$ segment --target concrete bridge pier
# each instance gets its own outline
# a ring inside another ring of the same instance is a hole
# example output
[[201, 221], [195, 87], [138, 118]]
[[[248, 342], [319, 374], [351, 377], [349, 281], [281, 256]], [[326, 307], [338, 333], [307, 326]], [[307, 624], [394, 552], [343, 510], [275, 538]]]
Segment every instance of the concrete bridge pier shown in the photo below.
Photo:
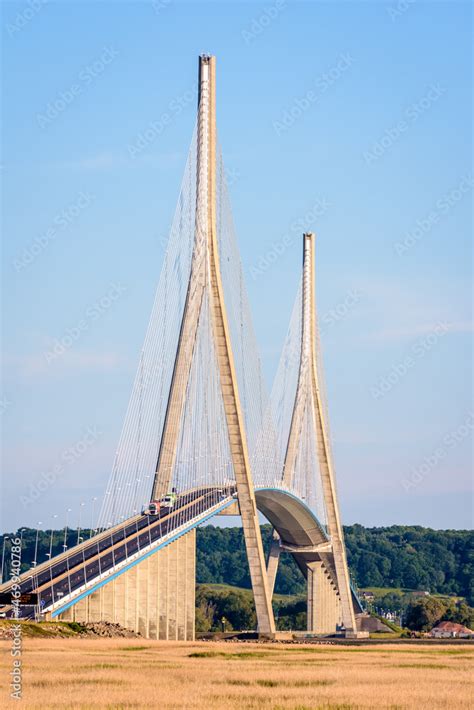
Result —
[[341, 624], [342, 614], [340, 598], [336, 588], [327, 571], [321, 561], [314, 561], [307, 564], [307, 627], [309, 632], [323, 634], [333, 634]]
[[64, 621], [91, 622], [108, 621], [140, 633], [145, 638], [165, 640], [194, 640], [195, 606], [196, 531], [193, 529], [165, 547], [152, 554], [79, 601], [59, 615], [56, 619]]

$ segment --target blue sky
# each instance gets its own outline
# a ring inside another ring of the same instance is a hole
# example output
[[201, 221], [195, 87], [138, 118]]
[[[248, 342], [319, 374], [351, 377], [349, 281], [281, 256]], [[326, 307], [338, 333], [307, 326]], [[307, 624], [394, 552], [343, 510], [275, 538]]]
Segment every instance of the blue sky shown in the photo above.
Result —
[[[80, 501], [87, 516], [93, 496], [101, 496], [110, 471], [163, 258], [163, 246], [174, 211], [194, 123], [197, 58], [202, 51], [218, 55], [218, 129], [231, 184], [231, 198], [257, 334], [269, 385], [273, 378], [295, 296], [301, 261], [301, 231], [317, 231], [317, 290], [340, 500], [344, 522], [374, 525], [398, 523], [460, 528], [472, 526], [472, 357], [471, 270], [472, 128], [471, 4], [460, 2], [179, 2], [3, 2], [3, 384], [2, 388], [3, 462], [2, 530], [39, 521], [62, 524], [68, 507], [77, 519]], [[47, 362], [54, 341], [75, 332], [65, 353]], [[153, 121], [156, 129], [141, 150], [133, 149]], [[38, 487], [57, 466], [54, 483]], [[156, 130], [165, 113], [172, 119]]]

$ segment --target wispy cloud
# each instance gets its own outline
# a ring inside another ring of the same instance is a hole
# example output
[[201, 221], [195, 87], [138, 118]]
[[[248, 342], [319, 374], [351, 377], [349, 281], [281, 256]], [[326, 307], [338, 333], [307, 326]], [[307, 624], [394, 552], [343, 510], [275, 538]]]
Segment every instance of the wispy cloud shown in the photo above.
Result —
[[75, 170], [97, 171], [113, 169], [124, 166], [126, 163], [126, 156], [118, 153], [110, 152], [103, 152], [92, 156], [83, 157], [72, 160], [65, 163], [65, 167]]
[[34, 378], [39, 376], [59, 374], [79, 374], [83, 372], [97, 372], [115, 370], [125, 365], [125, 359], [117, 353], [111, 352], [84, 351], [66, 351], [53, 369], [49, 364], [43, 353], [33, 354], [19, 357], [7, 356], [4, 361], [5, 367], [14, 371], [18, 376], [26, 378]]
[[[427, 322], [409, 325], [405, 327], [391, 328], [381, 329], [375, 332], [373, 336], [380, 340], [385, 341], [397, 341], [415, 338], [431, 333], [436, 325], [436, 321]], [[445, 323], [445, 328], [447, 333], [473, 333], [473, 323], [470, 321], [458, 321], [456, 322], [449, 322]]]
[[98, 172], [136, 168], [140, 165], [144, 165], [161, 168], [184, 161], [186, 156], [180, 151], [166, 152], [154, 154], [144, 154], [140, 155], [135, 158], [131, 158], [126, 151], [111, 150], [98, 153], [94, 155], [84, 156], [65, 161], [60, 164], [61, 169], [68, 169], [73, 171]]
[[437, 324], [442, 323], [447, 334], [472, 333], [473, 327], [468, 305], [468, 295], [462, 292], [461, 287], [451, 290], [448, 298], [446, 290], [442, 294], [434, 292], [424, 284], [419, 282], [415, 284], [395, 279], [381, 279], [369, 275], [359, 281], [364, 284], [365, 298], [358, 311], [359, 323], [365, 322], [367, 329], [360, 328], [360, 338], [364, 343], [383, 344], [391, 345], [419, 338], [431, 333]]

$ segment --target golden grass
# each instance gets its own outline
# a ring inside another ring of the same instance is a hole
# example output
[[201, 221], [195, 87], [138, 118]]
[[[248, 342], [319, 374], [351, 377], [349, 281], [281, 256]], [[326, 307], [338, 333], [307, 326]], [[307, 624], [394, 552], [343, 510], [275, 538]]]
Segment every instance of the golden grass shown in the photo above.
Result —
[[140, 640], [139, 644], [127, 639], [65, 639], [25, 638], [23, 650], [23, 698], [21, 702], [9, 701], [10, 643], [2, 642], [0, 677], [0, 707], [5, 708], [22, 706], [30, 710], [55, 708], [88, 709], [162, 708], [166, 710], [220, 710], [233, 709], [304, 710], [409, 709], [424, 710], [472, 708], [472, 697], [474, 646], [457, 647], [447, 644], [354, 646], [212, 643], [181, 643]]

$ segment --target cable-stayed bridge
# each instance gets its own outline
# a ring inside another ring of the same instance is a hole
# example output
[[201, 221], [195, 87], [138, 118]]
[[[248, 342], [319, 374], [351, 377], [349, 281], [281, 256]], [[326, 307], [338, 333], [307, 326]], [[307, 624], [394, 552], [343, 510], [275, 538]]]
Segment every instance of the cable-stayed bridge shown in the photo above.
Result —
[[[76, 620], [109, 620], [137, 630], [149, 638], [186, 639], [194, 638], [195, 564], [195, 528], [217, 514], [235, 514], [241, 517], [260, 634], [275, 634], [272, 597], [280, 552], [291, 552], [308, 581], [308, 632], [357, 634], [355, 612], [360, 610], [350, 584], [331, 453], [315, 305], [314, 234], [304, 234], [302, 279], [271, 398], [267, 400], [236, 241], [222, 158], [216, 133], [215, 57], [202, 55], [199, 62], [199, 95], [197, 120], [159, 283], [117, 452], [94, 537], [22, 574], [18, 590], [38, 596], [33, 606], [23, 608], [27, 615]], [[259, 510], [275, 528], [270, 554], [265, 560], [260, 531]], [[12, 592], [12, 582], [1, 586], [2, 593]]]

